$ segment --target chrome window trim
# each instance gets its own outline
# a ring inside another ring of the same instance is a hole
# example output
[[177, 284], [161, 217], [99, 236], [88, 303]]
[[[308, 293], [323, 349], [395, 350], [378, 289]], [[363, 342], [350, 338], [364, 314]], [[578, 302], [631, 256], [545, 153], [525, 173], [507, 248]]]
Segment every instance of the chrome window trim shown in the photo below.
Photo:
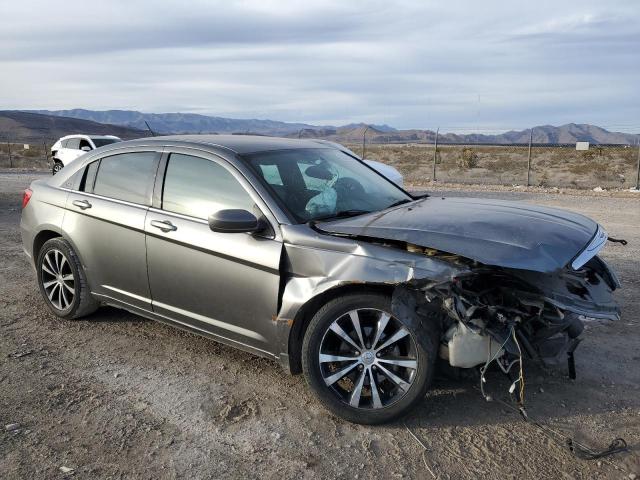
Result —
[[140, 209], [147, 210], [150, 208], [148, 205], [135, 203], [96, 194], [77, 190], [61, 187], [59, 188], [62, 190], [74, 194], [87, 196], [120, 204], [127, 206], [135, 207]]
[[572, 262], [571, 266], [574, 270], [578, 270], [592, 258], [597, 255], [599, 251], [603, 248], [608, 238], [607, 233], [599, 224], [595, 234], [589, 243], [576, 257]]

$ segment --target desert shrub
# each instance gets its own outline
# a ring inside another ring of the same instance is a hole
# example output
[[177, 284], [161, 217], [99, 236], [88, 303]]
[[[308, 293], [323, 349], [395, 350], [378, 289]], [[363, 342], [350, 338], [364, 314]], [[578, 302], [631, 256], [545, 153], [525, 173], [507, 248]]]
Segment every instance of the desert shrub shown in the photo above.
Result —
[[582, 175], [586, 176], [591, 175], [598, 180], [607, 181], [618, 178], [616, 173], [616, 169], [608, 162], [603, 160], [593, 160], [576, 164], [572, 164], [567, 167], [568, 171], [576, 175]]
[[538, 184], [540, 187], [544, 187], [549, 185], [549, 178], [547, 172], [543, 172], [543, 173], [539, 179]]
[[581, 155], [584, 160], [592, 160], [596, 157], [596, 153], [595, 151], [591, 149], [591, 150], [582, 151], [581, 154]]
[[502, 157], [503, 158], [499, 158], [492, 162], [489, 162], [486, 166], [487, 168], [496, 172], [507, 172], [519, 167], [518, 163], [514, 159]]
[[43, 156], [43, 154], [42, 149], [31, 148], [27, 150], [23, 150], [20, 152], [22, 156], [31, 158]]
[[463, 148], [459, 163], [459, 168], [467, 169], [474, 168], [478, 166], [478, 155], [472, 148], [467, 147]]

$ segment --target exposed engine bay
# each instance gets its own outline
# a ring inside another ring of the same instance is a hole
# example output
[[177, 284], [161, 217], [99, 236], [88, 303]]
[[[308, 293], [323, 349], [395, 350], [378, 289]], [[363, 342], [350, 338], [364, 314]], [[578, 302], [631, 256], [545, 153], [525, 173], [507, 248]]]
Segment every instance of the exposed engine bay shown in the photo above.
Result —
[[598, 257], [594, 257], [576, 271], [568, 267], [560, 271], [549, 273], [485, 266], [461, 257], [409, 244], [407, 251], [418, 252], [469, 267], [467, 271], [446, 282], [416, 281], [395, 288], [393, 303], [394, 314], [401, 316], [413, 315], [439, 318], [442, 334], [439, 355], [453, 367], [470, 368], [496, 361], [505, 373], [524, 357], [541, 363], [546, 366], [556, 366], [568, 362], [570, 375], [575, 376], [573, 353], [580, 342], [584, 318], [619, 319], [619, 310], [611, 294], [619, 285], [618, 280]]

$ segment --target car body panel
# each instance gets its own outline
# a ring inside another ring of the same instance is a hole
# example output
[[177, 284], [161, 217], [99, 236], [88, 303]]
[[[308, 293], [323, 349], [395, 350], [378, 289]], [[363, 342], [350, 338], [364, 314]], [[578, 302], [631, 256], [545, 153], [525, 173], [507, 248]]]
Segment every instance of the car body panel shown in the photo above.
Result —
[[286, 259], [283, 269], [287, 278], [279, 317], [289, 319], [295, 318], [301, 306], [310, 299], [332, 288], [349, 284], [394, 285], [420, 279], [429, 278], [435, 281], [445, 281], [468, 270], [465, 266], [452, 264], [439, 259], [367, 242], [324, 235], [304, 224], [282, 226]]
[[[194, 321], [212, 333], [265, 350], [273, 343], [275, 329], [271, 319], [277, 312], [278, 293], [280, 280], [279, 269], [282, 246], [280, 241], [244, 234], [212, 233], [207, 222], [153, 209], [149, 213], [146, 220], [148, 273], [154, 311], [184, 321]], [[164, 221], [169, 220], [178, 229], [164, 233], [151, 225], [154, 220]]]
[[317, 228], [332, 233], [405, 242], [463, 256], [485, 264], [517, 269], [524, 269], [542, 272], [550, 272], [564, 267], [591, 241], [598, 227], [597, 223], [584, 216], [563, 210], [508, 201], [466, 198], [427, 197], [418, 201], [387, 210], [346, 219], [320, 223]]
[[33, 195], [27, 206], [22, 212], [20, 228], [23, 250], [30, 259], [33, 266], [35, 261], [33, 248], [35, 239], [40, 232], [47, 231], [55, 232], [61, 235], [63, 234], [62, 226], [68, 192], [65, 190], [50, 186], [45, 180], [37, 180], [32, 183], [30, 188], [38, 192], [38, 195]]
[[[129, 203], [82, 192], [70, 192], [67, 201], [67, 211], [64, 217], [62, 229], [69, 238], [73, 239], [74, 248], [78, 253], [84, 268], [93, 293], [125, 302], [138, 307], [151, 308], [151, 300], [147, 276], [146, 250], [144, 226], [148, 207]], [[73, 203], [79, 201], [89, 202], [91, 207], [84, 210]]]

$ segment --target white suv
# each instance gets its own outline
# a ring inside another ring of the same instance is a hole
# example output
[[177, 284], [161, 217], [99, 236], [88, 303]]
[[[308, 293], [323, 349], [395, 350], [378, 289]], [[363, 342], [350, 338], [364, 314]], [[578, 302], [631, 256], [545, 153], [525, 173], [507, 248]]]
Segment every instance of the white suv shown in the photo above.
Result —
[[108, 135], [87, 135], [78, 134], [74, 135], [70, 135], [60, 138], [52, 147], [51, 152], [54, 163], [52, 171], [54, 175], [64, 167], [77, 158], [85, 153], [108, 144], [122, 141], [119, 137]]

